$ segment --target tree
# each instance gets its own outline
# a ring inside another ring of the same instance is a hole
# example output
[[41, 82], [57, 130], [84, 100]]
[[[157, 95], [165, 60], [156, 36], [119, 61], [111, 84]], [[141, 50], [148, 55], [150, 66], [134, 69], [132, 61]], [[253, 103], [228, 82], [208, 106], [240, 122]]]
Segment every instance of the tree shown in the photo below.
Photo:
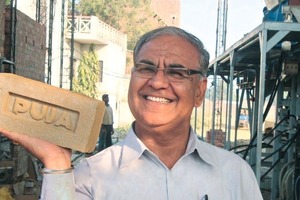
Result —
[[74, 77], [73, 84], [73, 91], [79, 93], [86, 95], [90, 97], [95, 98], [97, 97], [97, 85], [96, 87], [97, 82], [99, 82], [100, 71], [99, 62], [98, 56], [95, 54], [94, 49], [94, 45], [91, 45], [89, 51], [90, 52], [85, 52], [78, 67], [77, 75], [78, 76]]
[[113, 0], [115, 1], [107, 0], [82, 0], [76, 5], [77, 10], [79, 10], [82, 15], [92, 15], [96, 16], [103, 21], [113, 27], [117, 29], [121, 28], [119, 22], [123, 16], [125, 15], [124, 11], [125, 12], [124, 8], [126, 5], [126, 0]]
[[92, 15], [96, 16], [101, 20], [113, 27], [127, 34], [128, 38], [128, 50], [133, 50], [134, 45], [141, 34], [151, 29], [148, 19], [152, 18], [151, 12], [149, 8], [151, 1], [149, 0], [113, 0], [115, 1], [107, 0], [80, 0], [76, 6], [76, 11], [78, 11], [83, 15]]

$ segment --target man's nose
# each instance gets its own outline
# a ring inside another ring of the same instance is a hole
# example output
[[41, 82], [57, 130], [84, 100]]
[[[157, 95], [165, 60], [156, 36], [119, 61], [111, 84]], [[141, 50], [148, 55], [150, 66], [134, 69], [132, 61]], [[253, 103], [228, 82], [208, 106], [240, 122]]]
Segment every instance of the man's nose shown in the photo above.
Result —
[[169, 81], [165, 75], [165, 71], [163, 69], [159, 69], [153, 76], [149, 81], [149, 84], [154, 88], [164, 88], [168, 87], [169, 83]]

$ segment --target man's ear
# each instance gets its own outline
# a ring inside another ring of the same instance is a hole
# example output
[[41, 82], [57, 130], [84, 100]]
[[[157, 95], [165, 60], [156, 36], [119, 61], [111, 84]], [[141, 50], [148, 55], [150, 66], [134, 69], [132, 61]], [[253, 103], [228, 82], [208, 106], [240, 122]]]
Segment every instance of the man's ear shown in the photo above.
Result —
[[207, 80], [206, 78], [198, 82], [197, 87], [197, 88], [195, 99], [196, 97], [195, 102], [194, 108], [195, 107], [199, 107], [202, 103], [205, 96], [205, 94], [207, 86]]

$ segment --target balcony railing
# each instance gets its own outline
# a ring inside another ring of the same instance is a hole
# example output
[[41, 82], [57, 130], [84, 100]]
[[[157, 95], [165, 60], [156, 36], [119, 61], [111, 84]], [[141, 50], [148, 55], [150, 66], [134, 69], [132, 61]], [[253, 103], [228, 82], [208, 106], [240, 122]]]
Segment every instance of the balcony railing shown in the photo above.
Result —
[[[123, 33], [105, 23], [94, 16], [75, 16], [74, 23], [74, 34], [78, 33], [79, 34], [91, 34], [95, 36], [100, 41], [109, 41], [121, 46], [122, 47], [126, 50], [127, 40], [127, 35]], [[67, 25], [67, 29], [68, 33], [71, 33], [72, 23], [72, 16], [68, 17]]]

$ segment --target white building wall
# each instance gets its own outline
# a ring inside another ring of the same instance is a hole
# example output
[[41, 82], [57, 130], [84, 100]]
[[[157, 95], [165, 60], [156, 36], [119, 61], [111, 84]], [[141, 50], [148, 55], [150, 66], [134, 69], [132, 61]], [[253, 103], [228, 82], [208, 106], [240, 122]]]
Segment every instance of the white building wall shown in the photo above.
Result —
[[[49, 49], [50, 47], [52, 51], [51, 66], [51, 85], [53, 85], [59, 87], [60, 85], [60, 77], [61, 59], [60, 61], [61, 53], [61, 32], [65, 30], [62, 27], [62, 21], [61, 17], [62, 11], [62, 4], [63, 0], [59, 0], [53, 1], [53, 18], [52, 41], [52, 47], [49, 46], [49, 10], [50, 0], [46, 0], [46, 4], [47, 8], [45, 8], [41, 7], [41, 12], [43, 12], [43, 8], [47, 10], [46, 22], [47, 22], [45, 25], [47, 29], [46, 47]], [[29, 16], [31, 18], [35, 20], [36, 20], [36, 0], [24, 0], [22, 1], [18, 1], [17, 4], [17, 9]], [[46, 65], [45, 67], [46, 69], [45, 73], [47, 77], [48, 71], [48, 58], [46, 58]], [[66, 0], [65, 1], [65, 16], [67, 13], [67, 7], [68, 5]], [[67, 22], [65, 19], [65, 27]], [[47, 51], [46, 56], [47, 57], [48, 56], [48, 52]]]
[[129, 110], [125, 108], [128, 106], [127, 101], [125, 105], [121, 103], [124, 98], [128, 99], [127, 98], [128, 85], [129, 78], [125, 76], [126, 60], [126, 54], [121, 47], [111, 43], [112, 44], [108, 45], [99, 57], [103, 56], [104, 60], [103, 65], [104, 70], [102, 86], [103, 92], [110, 94], [111, 100], [111, 104], [115, 106], [114, 110], [116, 125], [115, 123], [115, 127], [121, 126], [121, 120], [123, 120], [125, 115]]
[[[124, 81], [128, 83], [129, 78], [125, 77], [126, 59], [126, 54], [121, 46], [117, 45], [113, 43], [109, 43], [105, 45], [95, 44], [94, 49], [97, 55], [99, 60], [103, 61], [103, 77], [102, 82], [98, 84], [99, 93], [98, 94], [98, 99], [102, 100], [101, 98], [103, 94], [109, 94], [110, 104], [113, 109], [114, 113], [114, 127], [119, 127], [120, 115], [123, 109], [123, 104], [120, 102], [124, 101], [125, 97], [127, 101], [127, 96], [128, 84], [124, 85]], [[78, 45], [75, 45], [76, 51], [76, 56], [82, 56], [84, 53], [89, 51], [90, 44], [81, 44], [80, 51]], [[82, 54], [77, 54], [79, 50]]]
[[[110, 103], [113, 109], [115, 117], [115, 122], [114, 127], [122, 126], [126, 126], [132, 122], [133, 118], [129, 109], [127, 101], [127, 94], [129, 83], [129, 77], [125, 77], [126, 59], [126, 44], [119, 45], [115, 43], [107, 41], [106, 44], [95, 44], [95, 50], [98, 55], [99, 59], [103, 61], [103, 79], [102, 83], [99, 83], [99, 93], [98, 97], [101, 101], [102, 94], [107, 93], [110, 97]], [[64, 47], [61, 46], [61, 32], [67, 30], [62, 27], [62, 21], [61, 17], [62, 9], [62, 0], [56, 0], [54, 3], [53, 23], [52, 40], [52, 56], [51, 60], [52, 64], [51, 73], [51, 84], [58, 87], [60, 86], [61, 66], [61, 48], [64, 48], [63, 57], [63, 74], [62, 87], [66, 89], [70, 89], [69, 69], [70, 71], [70, 59], [71, 55], [70, 40], [65, 37], [63, 38], [64, 42]], [[74, 48], [74, 76], [80, 63], [80, 60], [84, 52], [89, 50], [90, 44], [85, 44], [77, 42], [75, 37]], [[28, 0], [24, 1], [18, 1], [18, 9], [35, 20], [36, 16], [36, 0]], [[47, 0], [47, 42], [47, 49], [48, 47], [49, 29], [48, 31], [49, 23], [49, 0]], [[65, 1], [65, 14], [67, 17], [67, 1]], [[48, 63], [47, 65], [48, 59], [46, 59], [46, 70], [45, 74], [47, 75]], [[67, 25], [67, 20], [65, 16], [65, 23], [64, 27]]]
[[[52, 60], [51, 58], [52, 63], [51, 68], [52, 72], [51, 77], [51, 85], [53, 85], [59, 87], [60, 85], [61, 58], [61, 48], [66, 48], [61, 46], [61, 40], [64, 40], [64, 38], [61, 38], [61, 32], [65, 30], [62, 26], [62, 21], [61, 17], [62, 9], [62, 0], [57, 0], [53, 2], [56, 2], [54, 6], [53, 22], [52, 41]], [[65, 15], [67, 12], [67, 3], [65, 3]], [[64, 52], [63, 57], [65, 58], [67, 55], [66, 56]], [[63, 26], [66, 26], [66, 20], [64, 21], [65, 25]], [[46, 4], [49, 5], [49, 3]], [[47, 43], [48, 45], [48, 40]], [[47, 64], [46, 67], [47, 69]]]
[[17, 9], [28, 16], [34, 20], [36, 19], [36, 0], [26, 0], [21, 1], [18, 1], [17, 4]]

